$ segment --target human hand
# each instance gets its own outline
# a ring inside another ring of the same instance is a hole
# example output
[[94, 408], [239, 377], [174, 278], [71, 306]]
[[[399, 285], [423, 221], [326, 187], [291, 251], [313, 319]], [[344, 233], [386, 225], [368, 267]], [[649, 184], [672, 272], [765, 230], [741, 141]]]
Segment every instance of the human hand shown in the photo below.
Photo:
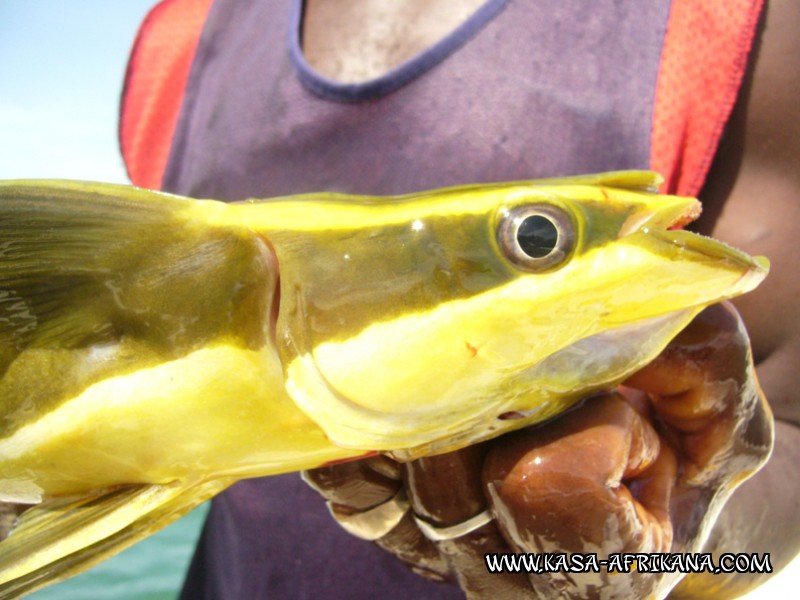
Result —
[[696, 552], [733, 488], [765, 461], [772, 443], [772, 418], [756, 383], [744, 327], [730, 305], [718, 305], [705, 310], [651, 364], [628, 380], [622, 393], [593, 398], [551, 422], [459, 451], [399, 465], [384, 457], [308, 472], [307, 477], [327, 498], [337, 519], [360, 514], [404, 489], [414, 513], [402, 513], [402, 504], [394, 505], [399, 522], [376, 541], [427, 577], [455, 579], [470, 597], [554, 597], [585, 598], [602, 597], [664, 597], [680, 576], [675, 574], [552, 573], [526, 576], [519, 573], [489, 573], [483, 557], [490, 552], [597, 553], [599, 560], [615, 552]]

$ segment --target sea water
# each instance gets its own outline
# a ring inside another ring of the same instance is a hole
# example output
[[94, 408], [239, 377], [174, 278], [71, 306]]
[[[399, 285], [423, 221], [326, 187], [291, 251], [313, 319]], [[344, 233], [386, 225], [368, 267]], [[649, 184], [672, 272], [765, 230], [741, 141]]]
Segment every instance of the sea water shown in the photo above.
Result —
[[87, 572], [55, 585], [43, 589], [27, 597], [33, 600], [174, 600], [178, 594], [209, 506], [205, 503], [178, 521]]

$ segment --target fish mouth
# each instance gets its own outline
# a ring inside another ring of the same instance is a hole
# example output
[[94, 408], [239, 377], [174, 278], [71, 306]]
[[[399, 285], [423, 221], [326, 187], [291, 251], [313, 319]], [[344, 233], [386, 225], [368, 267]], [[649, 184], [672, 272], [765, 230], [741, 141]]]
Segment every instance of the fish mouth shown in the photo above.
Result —
[[762, 256], [754, 257], [723, 242], [700, 234], [682, 229], [698, 218], [702, 211], [702, 204], [695, 198], [654, 194], [646, 198], [642, 207], [630, 216], [623, 224], [617, 238], [626, 238], [647, 237], [663, 246], [661, 251], [675, 260], [700, 260], [705, 259], [719, 262], [720, 266], [727, 264], [729, 268], [742, 271], [743, 284], [734, 287], [750, 290], [769, 273], [769, 260]]
[[647, 249], [660, 258], [653, 261], [653, 267], [671, 271], [676, 265], [686, 264], [698, 267], [702, 266], [717, 273], [739, 274], [734, 281], [728, 281], [728, 289], [712, 301], [719, 301], [737, 296], [752, 290], [768, 275], [770, 267], [770, 261], [765, 256], [752, 256], [719, 240], [696, 233], [680, 229], [671, 229], [651, 228], [646, 226], [626, 235], [624, 241]]

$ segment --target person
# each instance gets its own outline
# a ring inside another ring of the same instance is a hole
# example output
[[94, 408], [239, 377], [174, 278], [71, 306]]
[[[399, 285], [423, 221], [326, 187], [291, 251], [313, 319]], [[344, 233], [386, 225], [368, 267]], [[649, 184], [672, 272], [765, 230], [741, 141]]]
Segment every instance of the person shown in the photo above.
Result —
[[[800, 217], [798, 70], [800, 9], [789, 0], [723, 2], [542, 0], [538, 2], [410, 0], [402, 3], [327, 1], [165, 0], [152, 11], [142, 27], [129, 64], [120, 127], [123, 154], [133, 183], [186, 195], [231, 201], [323, 190], [386, 195], [457, 184], [652, 167], [666, 174], [666, 191], [701, 195], [706, 211], [694, 227], [772, 261], [772, 274], [759, 289], [736, 303], [749, 328], [760, 380], [777, 419], [775, 452], [767, 467], [736, 492], [721, 514], [706, 546], [725, 552], [768, 552], [777, 570], [799, 549], [797, 469], [800, 414], [795, 400], [800, 349], [799, 286], [792, 269], [800, 258], [791, 230]], [[713, 396], [727, 416], [718, 428], [701, 419], [683, 423], [665, 407], [677, 381], [687, 393], [675, 407], [693, 414], [725, 380], [744, 386], [747, 348], [737, 316], [725, 307], [707, 312], [631, 383], [649, 391], [649, 399], [630, 391], [590, 403], [551, 424], [452, 454], [400, 465], [384, 457], [309, 473], [314, 490], [294, 475], [242, 482], [215, 500], [183, 591], [182, 598], [354, 598], [561, 597], [599, 597], [598, 581], [487, 573], [483, 552], [544, 548], [536, 515], [560, 516], [567, 525], [555, 537], [563, 549], [607, 537], [608, 516], [639, 510], [640, 533], [662, 538], [652, 548], [698, 550], [724, 494], [740, 471], [732, 466], [743, 455], [745, 471], [760, 461], [770, 437], [767, 414], [754, 408], [747, 414], [740, 394]], [[337, 518], [363, 513], [391, 498], [403, 485], [415, 510], [377, 542], [390, 553], [349, 536], [330, 517], [318, 492], [331, 501]], [[763, 575], [686, 577], [672, 595], [726, 597], [762, 581]], [[599, 510], [599, 473], [633, 491], [606, 510]], [[650, 576], [615, 594], [666, 593], [677, 582]], [[656, 464], [647, 483], [628, 462], [646, 447]], [[552, 457], [560, 469], [534, 471], [523, 458], [534, 451]], [[456, 527], [489, 507], [494, 518], [477, 529]], [[692, 496], [691, 474], [716, 481]], [[546, 481], [557, 491], [555, 507], [541, 492]], [[597, 437], [597, 428], [638, 435]], [[755, 450], [732, 453], [733, 441]], [[594, 463], [601, 456], [614, 458], [601, 468]], [[575, 481], [587, 495], [569, 494]], [[632, 530], [622, 535], [622, 542], [638, 539]], [[702, 347], [702, 360], [689, 350]]]

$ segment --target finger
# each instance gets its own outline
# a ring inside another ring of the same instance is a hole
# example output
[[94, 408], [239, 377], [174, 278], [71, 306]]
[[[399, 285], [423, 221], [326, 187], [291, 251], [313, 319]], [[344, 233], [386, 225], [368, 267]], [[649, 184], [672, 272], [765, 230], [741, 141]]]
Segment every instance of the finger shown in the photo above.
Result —
[[[671, 546], [672, 526], [669, 516], [670, 498], [677, 474], [677, 462], [671, 448], [660, 443], [658, 435], [642, 416], [620, 397], [615, 395], [591, 400], [578, 409], [541, 428], [535, 428], [510, 437], [501, 445], [496, 445], [487, 457], [483, 480], [493, 501], [498, 525], [517, 551], [542, 553], [585, 552], [604, 554], [615, 552], [666, 552]], [[556, 574], [531, 576], [533, 588], [544, 596], [591, 597], [591, 590], [598, 586], [631, 585], [631, 579], [613, 581], [604, 573], [568, 574]], [[639, 578], [631, 597], [649, 593], [659, 580]]]
[[315, 469], [303, 472], [303, 479], [329, 501], [356, 510], [365, 510], [380, 504], [394, 496], [402, 486], [400, 468], [396, 462], [384, 456], [377, 456], [366, 459]]
[[416, 573], [431, 580], [439, 581], [454, 581], [456, 577], [452, 574], [448, 560], [439, 550], [434, 542], [425, 537], [418, 527], [412, 513], [408, 512], [393, 530], [374, 542], [403, 561]]
[[[393, 499], [402, 488], [401, 471], [398, 463], [386, 456], [376, 456], [368, 459], [324, 467], [304, 472], [302, 478], [328, 501], [331, 514], [345, 529], [357, 535], [369, 534], [370, 539], [408, 564], [417, 573], [427, 578], [441, 581], [449, 578], [449, 565], [433, 543], [423, 536], [419, 530], [410, 512], [399, 518], [399, 522], [390, 514], [391, 523], [385, 526], [378, 515], [378, 523], [365, 522], [365, 513], [379, 510]], [[373, 538], [371, 528], [376, 530]]]
[[744, 325], [731, 305], [726, 303], [707, 308], [649, 365], [626, 381], [626, 385], [648, 392], [654, 410], [664, 422], [680, 434], [678, 443], [687, 462], [684, 475], [697, 483], [708, 478], [723, 480], [756, 468], [768, 457], [772, 441], [772, 425], [768, 407], [756, 379]]
[[686, 433], [699, 431], [726, 413], [732, 413], [740, 388], [747, 385], [757, 387], [750, 357], [749, 341], [741, 319], [730, 304], [718, 304], [705, 309], [673, 340], [657, 358], [626, 381], [626, 385], [651, 393], [654, 407], [661, 417], [672, 426]]
[[[450, 538], [436, 541], [437, 548], [441, 552], [468, 598], [521, 598], [529, 596], [530, 588], [523, 574], [492, 574], [487, 571], [484, 555], [488, 553], [509, 552], [509, 547], [493, 523], [489, 522], [463, 534], [458, 530], [460, 526], [484, 512], [488, 506], [483, 490], [481, 475], [487, 445], [478, 445], [456, 452], [417, 460], [405, 465], [405, 480], [410, 502], [415, 513], [430, 536]], [[443, 533], [448, 530], [455, 531], [456, 538]]]
[[[607, 515], [613, 515], [618, 521], [616, 544], [621, 552], [643, 550], [657, 536], [666, 543], [654, 544], [653, 550], [669, 545], [668, 504], [676, 467], [670, 450], [662, 446], [655, 431], [634, 409], [617, 395], [596, 399], [540, 429], [527, 430], [496, 446], [487, 458], [484, 477], [489, 492], [495, 502], [501, 525], [511, 522], [508, 532], [517, 547], [539, 551], [580, 550], [591, 545], [602, 545], [608, 541]], [[660, 535], [645, 530], [653, 524], [664, 530]]]
[[421, 518], [435, 525], [442, 526], [456, 525], [478, 514], [486, 509], [486, 500], [484, 496], [480, 477], [485, 451], [484, 446], [476, 445], [454, 452], [437, 456], [421, 458], [406, 465], [404, 471], [405, 482], [413, 510]]

